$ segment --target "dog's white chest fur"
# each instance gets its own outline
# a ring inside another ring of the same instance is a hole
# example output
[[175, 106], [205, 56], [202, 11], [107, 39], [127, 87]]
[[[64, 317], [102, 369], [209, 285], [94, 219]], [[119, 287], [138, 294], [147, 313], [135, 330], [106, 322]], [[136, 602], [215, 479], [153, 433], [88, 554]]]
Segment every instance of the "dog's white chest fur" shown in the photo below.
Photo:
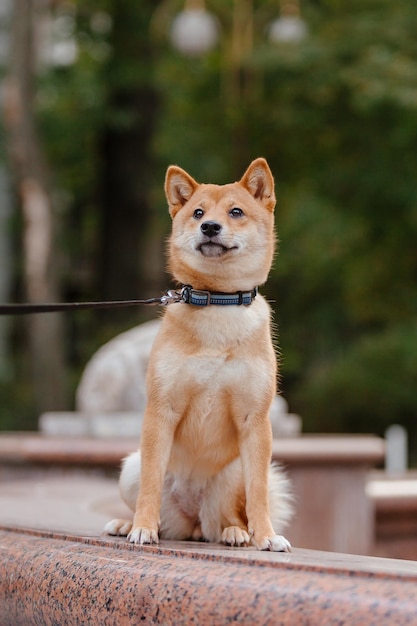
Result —
[[[178, 403], [182, 405], [191, 403], [194, 396], [198, 397], [198, 411], [210, 410], [210, 405], [216, 405], [216, 398], [225, 400], [219, 396], [229, 392], [236, 396], [244, 397], [246, 402], [250, 402], [250, 397], [262, 393], [264, 386], [270, 384], [274, 361], [274, 355], [269, 336], [269, 307], [264, 299], [258, 295], [257, 300], [249, 307], [212, 307], [202, 310], [194, 311], [190, 316], [189, 305], [172, 305], [172, 309], [168, 311], [159, 335], [155, 341], [153, 362], [155, 367], [149, 373], [149, 384], [153, 388], [157, 387], [159, 396], [167, 401], [175, 411]], [[248, 353], [247, 344], [258, 335], [266, 343], [264, 352], [254, 351]], [[165, 341], [165, 327], [177, 327], [177, 341]]]
[[[209, 309], [190, 311], [189, 305], [172, 305], [163, 324], [160, 335], [155, 342], [153, 367], [149, 374], [149, 392], [157, 395], [159, 404], [167, 417], [175, 423], [175, 433], [169, 466], [185, 475], [212, 475], [238, 455], [237, 421], [242, 421], [255, 412], [259, 404], [259, 397], [269, 392], [275, 374], [273, 350], [269, 338], [269, 308], [263, 297], [259, 296], [250, 307], [213, 307]], [[260, 332], [268, 338], [265, 351], [247, 355], [247, 345], [250, 338]], [[174, 323], [178, 329], [178, 342], [164, 342], [164, 328], [166, 323]], [[186, 339], [188, 334], [193, 338], [189, 344]]]

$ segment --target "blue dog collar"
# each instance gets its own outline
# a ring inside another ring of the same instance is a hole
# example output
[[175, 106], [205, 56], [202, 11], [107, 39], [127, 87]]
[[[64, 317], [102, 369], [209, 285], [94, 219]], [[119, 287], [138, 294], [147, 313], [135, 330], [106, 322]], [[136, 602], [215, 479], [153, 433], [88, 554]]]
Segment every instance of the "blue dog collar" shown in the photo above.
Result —
[[249, 306], [256, 296], [258, 292], [258, 288], [256, 286], [253, 290], [244, 292], [240, 291], [233, 293], [212, 292], [203, 290], [197, 290], [187, 285], [182, 288], [181, 293], [183, 302], [197, 306], [220, 305], [242, 305]]

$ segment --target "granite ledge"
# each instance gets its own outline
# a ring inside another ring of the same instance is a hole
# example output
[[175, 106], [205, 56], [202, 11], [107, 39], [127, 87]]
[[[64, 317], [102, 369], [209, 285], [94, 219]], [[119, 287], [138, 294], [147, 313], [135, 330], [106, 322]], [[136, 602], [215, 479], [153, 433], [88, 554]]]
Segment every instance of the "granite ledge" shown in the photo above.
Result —
[[336, 624], [388, 626], [414, 624], [417, 607], [415, 592], [417, 580], [417, 562], [399, 561], [294, 549], [290, 554], [260, 553], [250, 548], [239, 550], [214, 545], [164, 542], [157, 546], [133, 546], [118, 538], [86, 537], [2, 526], [0, 530], [0, 601], [2, 626], [10, 626], [65, 623], [69, 626], [84, 624], [134, 625], [139, 624], [217, 624], [255, 624], [259, 625], [286, 624], [332, 625]]

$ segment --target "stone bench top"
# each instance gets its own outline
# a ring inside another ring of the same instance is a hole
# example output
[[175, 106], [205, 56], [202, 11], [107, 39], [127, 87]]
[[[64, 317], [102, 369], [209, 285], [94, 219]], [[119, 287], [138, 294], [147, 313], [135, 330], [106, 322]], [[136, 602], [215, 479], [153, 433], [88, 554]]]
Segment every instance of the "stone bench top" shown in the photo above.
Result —
[[[84, 437], [47, 437], [37, 433], [26, 433], [4, 433], [0, 435], [0, 462], [52, 464], [51, 463], [118, 466], [121, 459], [137, 448], [138, 442], [129, 438], [120, 438], [104, 439]], [[384, 461], [385, 445], [381, 438], [374, 436], [340, 436], [304, 435], [299, 437], [273, 441], [273, 458], [284, 463], [294, 463], [323, 464], [330, 463], [375, 465]]]
[[367, 494], [371, 497], [375, 504], [376, 508], [379, 512], [389, 512], [393, 515], [398, 515], [405, 511], [415, 514], [417, 513], [417, 471], [410, 471], [406, 473], [392, 476], [382, 472], [372, 472], [369, 477], [366, 488]]

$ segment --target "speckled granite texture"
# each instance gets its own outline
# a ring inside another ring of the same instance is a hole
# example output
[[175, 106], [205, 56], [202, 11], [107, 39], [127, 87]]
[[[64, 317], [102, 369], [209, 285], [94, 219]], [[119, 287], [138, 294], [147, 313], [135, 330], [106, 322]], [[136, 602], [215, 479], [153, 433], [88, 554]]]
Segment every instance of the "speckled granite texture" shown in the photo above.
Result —
[[71, 537], [54, 533], [0, 528], [0, 626], [63, 625], [130, 625], [143, 624], [202, 625], [244, 624], [262, 626], [278, 624], [320, 626], [341, 624], [391, 626], [417, 624], [417, 563], [295, 550], [292, 554], [260, 553], [250, 549], [237, 550], [191, 543], [174, 544], [166, 542], [159, 546], [140, 547], [131, 545], [120, 539]]

